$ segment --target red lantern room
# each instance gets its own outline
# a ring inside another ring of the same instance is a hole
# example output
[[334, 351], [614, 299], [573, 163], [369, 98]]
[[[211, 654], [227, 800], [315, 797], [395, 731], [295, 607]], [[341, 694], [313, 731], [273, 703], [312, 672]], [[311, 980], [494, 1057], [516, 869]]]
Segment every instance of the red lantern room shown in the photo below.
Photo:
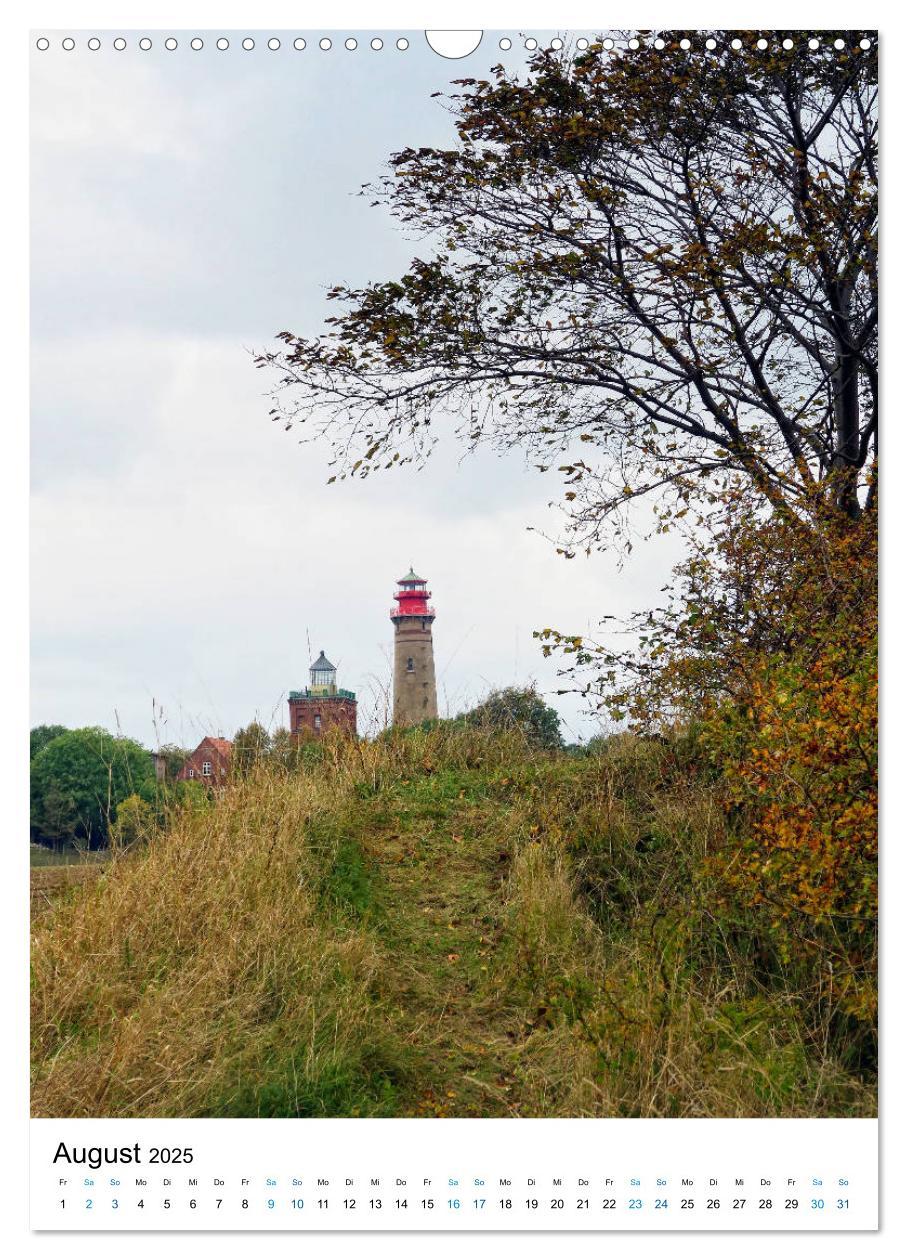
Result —
[[398, 625], [400, 618], [417, 618], [431, 623], [435, 616], [435, 610], [427, 603], [432, 593], [427, 589], [427, 582], [416, 575], [411, 566], [410, 572], [398, 581], [398, 589], [394, 597], [398, 604], [391, 609], [390, 617]]

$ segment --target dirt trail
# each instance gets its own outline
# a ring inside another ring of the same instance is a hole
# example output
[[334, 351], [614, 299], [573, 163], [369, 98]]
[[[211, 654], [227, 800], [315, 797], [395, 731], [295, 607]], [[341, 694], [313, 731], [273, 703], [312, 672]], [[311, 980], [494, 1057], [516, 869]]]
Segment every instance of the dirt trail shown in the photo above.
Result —
[[418, 1085], [412, 1097], [402, 1099], [404, 1115], [512, 1115], [516, 1082], [511, 1068], [517, 1021], [502, 1003], [485, 996], [501, 935], [505, 888], [510, 856], [486, 824], [485, 810], [453, 810], [443, 820], [427, 819], [413, 829], [380, 843], [380, 867], [386, 894], [387, 916], [380, 927], [385, 946], [395, 963], [388, 988]]

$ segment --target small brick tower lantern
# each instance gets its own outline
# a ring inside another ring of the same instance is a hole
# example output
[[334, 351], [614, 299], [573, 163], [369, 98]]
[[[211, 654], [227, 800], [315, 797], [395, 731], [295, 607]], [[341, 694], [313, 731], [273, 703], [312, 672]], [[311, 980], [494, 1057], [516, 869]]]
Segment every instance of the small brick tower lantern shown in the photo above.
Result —
[[310, 686], [303, 691], [290, 691], [289, 696], [289, 717], [291, 734], [298, 739], [322, 738], [329, 730], [341, 730], [351, 735], [356, 736], [357, 704], [355, 692], [336, 687], [336, 668], [321, 650], [319, 657], [310, 667]]
[[437, 717], [437, 701], [432, 632], [435, 610], [428, 603], [431, 594], [424, 579], [417, 576], [411, 567], [410, 572], [398, 582], [398, 590], [395, 595], [396, 605], [389, 614], [395, 627], [394, 664], [393, 723], [399, 726], [410, 726]]

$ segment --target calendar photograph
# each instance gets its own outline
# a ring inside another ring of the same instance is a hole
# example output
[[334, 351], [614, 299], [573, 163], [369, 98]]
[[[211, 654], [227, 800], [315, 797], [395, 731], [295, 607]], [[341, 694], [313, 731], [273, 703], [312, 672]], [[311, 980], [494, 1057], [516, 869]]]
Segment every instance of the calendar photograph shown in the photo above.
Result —
[[30, 697], [31, 1113], [36, 1121], [257, 1120], [411, 1120], [868, 1120], [877, 1116], [877, 36], [874, 31], [567, 30], [528, 31], [38, 30], [31, 43], [31, 640]]

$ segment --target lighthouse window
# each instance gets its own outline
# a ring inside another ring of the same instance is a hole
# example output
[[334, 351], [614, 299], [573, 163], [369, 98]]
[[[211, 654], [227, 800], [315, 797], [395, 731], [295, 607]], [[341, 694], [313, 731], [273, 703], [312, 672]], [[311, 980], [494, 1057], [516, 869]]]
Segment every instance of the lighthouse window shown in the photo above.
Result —
[[408, 672], [414, 672], [414, 661], [412, 657], [408, 657], [407, 662], [407, 668]]

